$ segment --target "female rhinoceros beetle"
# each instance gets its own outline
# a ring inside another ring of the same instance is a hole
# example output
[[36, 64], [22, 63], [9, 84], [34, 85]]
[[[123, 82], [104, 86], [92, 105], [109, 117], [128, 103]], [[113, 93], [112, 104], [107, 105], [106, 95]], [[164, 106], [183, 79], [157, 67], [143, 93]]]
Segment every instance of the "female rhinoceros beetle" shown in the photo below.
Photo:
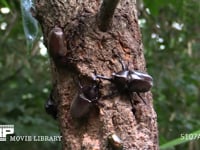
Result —
[[53, 96], [52, 93], [54, 92], [51, 92], [49, 97], [45, 104], [45, 108], [46, 112], [50, 115], [55, 119], [57, 119], [57, 106], [54, 99], [53, 100]]
[[56, 26], [56, 27], [53, 28], [50, 32], [48, 36], [48, 48], [50, 56], [51, 56], [56, 64], [61, 65], [65, 65], [66, 58], [65, 58], [67, 54], [67, 51], [65, 39], [63, 31], [61, 28]]
[[73, 118], [77, 118], [77, 119], [81, 118], [86, 117], [86, 116], [90, 111], [92, 106], [98, 106], [100, 103], [98, 101], [100, 97], [100, 93], [99, 89], [100, 81], [99, 82], [92, 85], [88, 85], [82, 86], [79, 81], [79, 91], [75, 97], [75, 98], [72, 102], [70, 109], [70, 112]]
[[[116, 85], [117, 89], [122, 93], [129, 94], [127, 95], [131, 96], [132, 92], [136, 92], [136, 93], [142, 100], [145, 104], [146, 104], [145, 100], [141, 97], [139, 93], [142, 92], [148, 92], [151, 88], [153, 85], [153, 78], [149, 75], [148, 74], [133, 70], [129, 70], [128, 67], [126, 67], [122, 61], [121, 59], [120, 62], [122, 66], [122, 70], [116, 73], [114, 73], [113, 72], [112, 77], [107, 77], [99, 75], [96, 75], [96, 79], [97, 78], [108, 80]], [[132, 110], [134, 110], [133, 102], [131, 98], [130, 101], [132, 106]]]

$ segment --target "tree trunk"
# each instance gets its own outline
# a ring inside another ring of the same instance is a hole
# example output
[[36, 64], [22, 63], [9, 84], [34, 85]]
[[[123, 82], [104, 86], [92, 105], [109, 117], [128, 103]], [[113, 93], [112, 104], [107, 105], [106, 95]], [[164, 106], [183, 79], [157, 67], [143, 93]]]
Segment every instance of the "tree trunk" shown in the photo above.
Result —
[[[113, 133], [119, 136], [123, 142], [123, 148], [129, 150], [154, 150], [158, 149], [158, 143], [157, 118], [152, 103], [152, 96], [150, 92], [140, 94], [147, 103], [146, 105], [138, 96], [133, 94], [135, 114], [131, 113], [131, 107], [128, 96], [120, 94], [110, 97], [104, 97], [108, 94], [115, 88], [113, 84], [108, 81], [102, 80], [100, 84], [101, 97], [99, 101], [104, 106], [93, 107], [87, 117], [87, 119], [76, 119], [72, 118], [70, 111], [71, 104], [80, 92], [78, 81], [82, 86], [94, 84], [93, 77], [95, 73], [110, 77], [113, 72], [119, 72], [121, 70], [120, 58], [129, 66], [129, 69], [134, 70], [146, 71], [140, 32], [138, 24], [138, 20], [136, 10], [136, 0], [121, 0], [118, 4], [113, 16], [111, 23], [108, 24], [108, 28], [102, 32], [99, 28], [98, 16], [102, 1], [98, 0], [56, 0], [58, 1], [35, 0], [36, 16], [42, 28], [45, 44], [48, 48], [50, 56], [54, 91], [53, 96], [57, 106], [58, 112], [58, 120], [60, 124], [60, 129], [62, 137], [63, 149], [68, 150], [104, 150], [109, 149], [108, 144], [108, 136]], [[64, 35], [64, 40], [62, 43], [62, 37], [58, 38], [61, 43], [56, 46], [56, 40], [48, 38], [54, 27], [59, 28]], [[51, 47], [58, 47], [58, 50], [51, 50]], [[81, 111], [81, 105], [77, 110], [77, 112]]]

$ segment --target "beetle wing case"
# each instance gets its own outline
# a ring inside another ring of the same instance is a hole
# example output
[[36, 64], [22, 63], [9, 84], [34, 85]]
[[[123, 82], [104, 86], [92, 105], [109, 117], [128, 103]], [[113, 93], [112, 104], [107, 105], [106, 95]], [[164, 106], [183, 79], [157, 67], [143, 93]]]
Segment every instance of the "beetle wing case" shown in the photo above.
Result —
[[60, 57], [64, 57], [65, 56], [67, 52], [67, 47], [66, 49], [64, 34], [61, 28], [57, 27], [54, 27], [50, 32], [48, 38], [48, 45], [49, 53], [52, 58], [57, 59]]
[[130, 71], [130, 75], [129, 73], [130, 77], [129, 84], [130, 91], [141, 92], [146, 92], [150, 90], [153, 85], [153, 78], [149, 75], [145, 73], [143, 73], [136, 71]]
[[87, 115], [89, 112], [91, 105], [92, 105], [90, 100], [87, 99], [84, 95], [85, 94], [76, 94], [78, 95], [74, 97], [76, 98], [72, 101], [72, 103], [70, 107], [70, 112], [72, 116], [72, 118], [81, 118]]

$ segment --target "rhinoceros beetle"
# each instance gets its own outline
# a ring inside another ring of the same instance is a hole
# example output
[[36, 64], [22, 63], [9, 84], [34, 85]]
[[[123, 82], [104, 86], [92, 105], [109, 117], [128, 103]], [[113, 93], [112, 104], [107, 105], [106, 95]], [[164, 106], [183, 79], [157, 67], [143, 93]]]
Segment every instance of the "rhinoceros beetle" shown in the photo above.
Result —
[[72, 116], [72, 118], [76, 118], [77, 119], [86, 117], [87, 115], [90, 111], [92, 106], [98, 106], [100, 103], [98, 101], [100, 97], [100, 90], [99, 92], [100, 81], [92, 85], [88, 85], [82, 86], [79, 81], [79, 84], [78, 82], [79, 87], [79, 91], [73, 100], [70, 108], [70, 112]]
[[[122, 66], [122, 70], [116, 73], [114, 73], [113, 72], [112, 77], [107, 77], [95, 74], [96, 78], [107, 80], [108, 80], [116, 85], [117, 89], [122, 93], [128, 94], [130, 96], [134, 92], [140, 97], [145, 104], [146, 104], [145, 100], [140, 96], [140, 92], [148, 92], [151, 88], [153, 85], [153, 78], [149, 75], [146, 73], [138, 72], [140, 71], [131, 70], [123, 63], [121, 59], [120, 58], [120, 62]], [[132, 107], [132, 111], [134, 111], [134, 108], [132, 99], [130, 97], [130, 100]]]
[[114, 150], [123, 150], [124, 145], [123, 147], [123, 141], [114, 133], [112, 134], [110, 134], [107, 139], [108, 139], [108, 143], [109, 149]]
[[47, 113], [47, 114], [51, 115], [54, 119], [57, 119], [57, 106], [54, 99], [53, 98], [52, 92], [53, 94], [52, 90], [48, 99], [45, 104], [45, 109]]
[[56, 26], [56, 27], [53, 28], [50, 32], [48, 36], [48, 45], [49, 55], [53, 58], [54, 62], [58, 65], [65, 65], [66, 58], [65, 58], [67, 54], [67, 51], [65, 39], [63, 31], [61, 28]]

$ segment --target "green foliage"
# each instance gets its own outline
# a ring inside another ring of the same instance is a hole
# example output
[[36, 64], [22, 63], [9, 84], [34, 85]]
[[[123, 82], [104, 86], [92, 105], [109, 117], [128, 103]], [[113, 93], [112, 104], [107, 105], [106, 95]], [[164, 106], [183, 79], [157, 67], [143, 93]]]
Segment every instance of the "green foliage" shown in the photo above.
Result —
[[1, 0], [0, 2], [0, 6], [2, 6], [9, 7], [8, 2], [7, 4], [6, 0]]
[[[167, 1], [161, 0], [152, 1], [144, 0], [144, 7], [140, 7], [140, 14], [141, 26], [145, 50], [145, 55], [147, 64], [148, 72], [153, 76], [155, 84], [153, 91], [155, 108], [158, 115], [158, 119], [160, 142], [161, 145], [175, 138], [180, 138], [180, 134], [190, 133], [196, 130], [200, 129], [199, 113], [200, 113], [199, 105], [200, 77], [199, 78], [200, 70], [199, 60], [200, 52], [199, 50], [200, 46], [199, 41], [200, 37], [198, 32], [200, 29], [200, 21], [199, 17], [200, 11], [200, 4], [198, 0]], [[190, 142], [182, 145], [175, 146], [174, 149], [182, 149], [194, 143]]]
[[168, 142], [167, 143], [160, 146], [160, 150], [170, 149], [174, 149], [174, 146], [182, 144], [186, 142], [190, 142], [194, 140], [198, 140], [200, 137], [200, 130], [196, 131], [194, 133], [188, 134], [181, 134], [180, 138], [178, 138]]
[[[16, 1], [9, 1], [8, 5], [4, 5], [4, 7], [10, 8], [10, 12], [6, 13], [0, 12], [0, 53], [1, 51], [0, 60], [0, 106], [0, 124], [15, 124], [15, 136], [24, 135], [34, 135], [39, 136], [56, 135], [60, 135], [58, 128], [58, 123], [48, 115], [45, 113], [44, 105], [48, 97], [49, 93], [51, 89], [51, 75], [49, 68], [49, 64], [47, 55], [40, 55], [40, 49], [38, 46], [42, 41], [38, 40], [34, 44], [29, 56], [26, 49], [26, 39], [24, 35], [20, 10], [19, 3], [20, 2], [16, 3]], [[0, 147], [3, 148], [4, 147], [9, 150], [16, 150], [27, 149], [28, 146], [30, 150], [47, 149], [51, 150], [56, 149], [61, 149], [61, 142], [0, 142]], [[4, 29], [3, 24], [6, 24], [5, 28]]]
[[[140, 19], [141, 26], [148, 72], [153, 76], [155, 84], [153, 91], [155, 108], [158, 115], [159, 135], [161, 148], [173, 149], [180, 150], [184, 149], [197, 150], [200, 146], [198, 142], [193, 140], [181, 140], [181, 134], [192, 133], [200, 128], [199, 114], [200, 112], [199, 106], [200, 92], [200, 66], [199, 62], [200, 54], [200, 45], [199, 41], [200, 21], [199, 17], [200, 11], [200, 5], [199, 0], [151, 0], [144, 0], [143, 7], [139, 7]], [[26, 39], [22, 27], [22, 19], [20, 11], [20, 5], [19, 1], [12, 1], [0, 0], [0, 6], [6, 7], [10, 8], [10, 12], [6, 14], [0, 13], [0, 74], [0, 118], [1, 116], [0, 124], [15, 124], [15, 135], [59, 135], [58, 124], [49, 116], [44, 112], [44, 104], [49, 94], [51, 87], [51, 79], [48, 59], [46, 55], [40, 55], [39, 40], [33, 44], [33, 48], [28, 56], [26, 49]], [[5, 146], [9, 150], [25, 149], [28, 145], [30, 150], [43, 149], [60, 149], [60, 143], [42, 142], [23, 142], [19, 143], [1, 142], [0, 147]]]

